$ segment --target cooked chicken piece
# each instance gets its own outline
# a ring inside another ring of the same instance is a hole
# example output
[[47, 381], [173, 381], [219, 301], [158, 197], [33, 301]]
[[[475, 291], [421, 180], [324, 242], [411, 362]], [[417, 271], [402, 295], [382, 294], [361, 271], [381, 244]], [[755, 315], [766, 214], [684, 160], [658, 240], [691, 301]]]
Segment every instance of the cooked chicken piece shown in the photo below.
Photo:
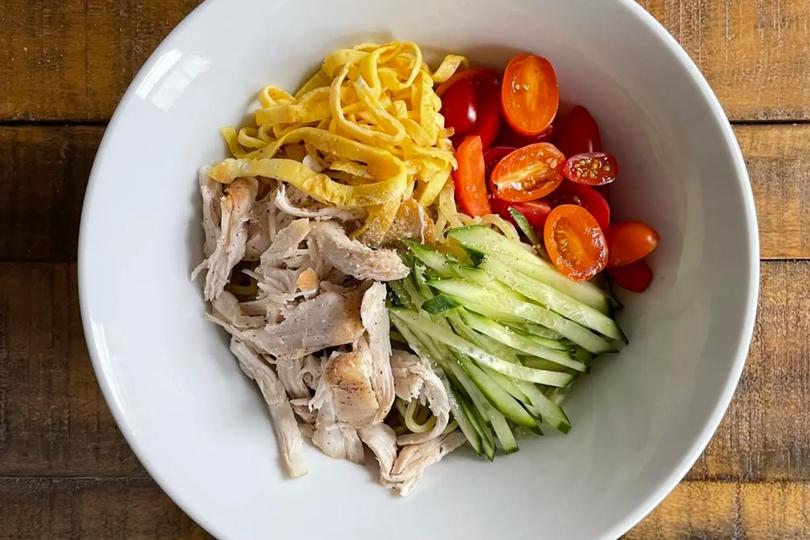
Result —
[[278, 377], [290, 398], [310, 398], [310, 392], [304, 381], [306, 357], [277, 359], [275, 366]]
[[205, 239], [204, 240], [203, 252], [205, 258], [209, 257], [216, 249], [217, 241], [220, 235], [220, 229], [219, 224], [221, 219], [220, 204], [220, 199], [223, 194], [223, 184], [210, 178], [208, 174], [210, 167], [206, 166], [199, 168], [198, 178], [202, 199], [202, 206], [203, 218], [202, 225]]
[[370, 425], [374, 422], [379, 407], [372, 381], [372, 356], [365, 338], [360, 337], [353, 351], [335, 355], [325, 364], [322, 378], [310, 406], [319, 409], [329, 402], [333, 410], [336, 421], [358, 428]]
[[270, 247], [272, 240], [276, 233], [275, 228], [276, 216], [277, 210], [274, 203], [275, 195], [275, 190], [272, 190], [261, 199], [256, 201], [250, 213], [248, 225], [248, 238], [246, 243], [245, 260], [255, 261]]
[[272, 419], [272, 424], [277, 437], [282, 461], [289, 476], [294, 478], [307, 473], [303, 452], [303, 441], [294, 414], [283, 387], [273, 372], [272, 368], [262, 361], [260, 357], [245, 344], [237, 339], [232, 338], [230, 348], [232, 352], [239, 361], [242, 371], [257, 383], [266, 402]]
[[390, 281], [403, 278], [408, 275], [408, 270], [395, 251], [383, 249], [374, 250], [355, 240], [350, 239], [339, 225], [329, 221], [322, 221], [313, 225], [310, 238], [316, 242], [320, 255], [345, 274], [350, 275], [360, 280]]
[[294, 204], [287, 195], [286, 187], [281, 183], [275, 197], [275, 205], [280, 211], [292, 216], [319, 219], [336, 219], [342, 221], [350, 221], [362, 219], [363, 215], [358, 211], [324, 206], [317, 203], [310, 208], [305, 208]]
[[276, 268], [287, 259], [298, 254], [299, 250], [299, 245], [307, 236], [310, 232], [311, 226], [309, 219], [304, 218], [293, 221], [283, 229], [279, 230], [268, 249], [261, 255], [260, 262], [259, 273], [264, 273], [265, 269]]
[[364, 450], [362, 442], [359, 438], [356, 430], [346, 424], [337, 421], [335, 411], [331, 400], [327, 400], [320, 405], [315, 423], [315, 429], [312, 434], [312, 442], [328, 456], [338, 459], [345, 459], [359, 464], [364, 462]]
[[383, 480], [403, 496], [407, 495], [421, 476], [425, 468], [439, 461], [446, 455], [467, 442], [465, 437], [460, 431], [456, 430], [446, 435], [420, 444], [403, 447], [393, 466], [389, 475], [383, 475]]
[[[310, 400], [309, 396], [304, 398], [300, 398], [290, 399], [290, 403], [295, 414], [306, 424], [314, 424], [317, 417], [317, 412], [310, 410], [309, 405]], [[312, 433], [304, 433], [302, 430], [302, 435], [312, 438]]]
[[282, 307], [296, 299], [299, 295], [297, 280], [300, 272], [295, 269], [269, 268], [264, 268], [261, 273], [253, 272], [246, 272], [252, 277], [256, 278], [258, 288], [262, 291], [263, 296], [266, 300], [276, 304], [276, 307]]
[[323, 367], [321, 359], [313, 355], [307, 355], [304, 360], [304, 365], [302, 371], [302, 375], [304, 382], [310, 389], [315, 390], [319, 384], [323, 371]]
[[385, 478], [389, 476], [392, 468], [397, 456], [397, 439], [396, 435], [391, 427], [384, 423], [374, 425], [362, 428], [357, 432], [362, 442], [368, 446], [374, 454], [380, 467], [380, 483], [386, 484]]
[[215, 314], [235, 327], [240, 329], [259, 328], [265, 326], [265, 318], [262, 316], [251, 316], [244, 313], [238, 300], [234, 295], [227, 291], [223, 291], [212, 303], [212, 307]]
[[204, 268], [208, 268], [204, 293], [206, 300], [212, 300], [218, 297], [224, 289], [232, 269], [244, 256], [247, 237], [247, 222], [249, 213], [257, 193], [258, 183], [255, 178], [239, 178], [228, 186], [225, 196], [220, 198], [221, 214], [220, 234], [213, 252], [194, 270], [193, 276]]
[[395, 350], [391, 358], [391, 362], [397, 397], [405, 401], [417, 399], [423, 404], [428, 405], [436, 419], [436, 423], [432, 429], [424, 433], [416, 433], [400, 436], [397, 442], [401, 445], [409, 445], [421, 443], [440, 436], [449, 423], [450, 415], [450, 408], [449, 399], [445, 388], [441, 380], [431, 369], [423, 364], [417, 356], [403, 351]]
[[378, 407], [373, 423], [378, 423], [382, 422], [390, 410], [395, 397], [394, 382], [394, 377], [391, 370], [391, 350], [389, 337], [390, 327], [388, 313], [385, 304], [387, 290], [384, 284], [376, 282], [364, 293], [361, 308], [361, 319], [368, 336], [369, 349], [371, 357], [371, 383], [377, 401]]
[[292, 358], [301, 357], [324, 349], [354, 342], [362, 335], [364, 329], [360, 317], [358, 293], [345, 296], [327, 291], [311, 300], [304, 301], [286, 311], [284, 320], [279, 323], [269, 323], [264, 329], [244, 330], [244, 335], [258, 346], [260, 350], [277, 358]]

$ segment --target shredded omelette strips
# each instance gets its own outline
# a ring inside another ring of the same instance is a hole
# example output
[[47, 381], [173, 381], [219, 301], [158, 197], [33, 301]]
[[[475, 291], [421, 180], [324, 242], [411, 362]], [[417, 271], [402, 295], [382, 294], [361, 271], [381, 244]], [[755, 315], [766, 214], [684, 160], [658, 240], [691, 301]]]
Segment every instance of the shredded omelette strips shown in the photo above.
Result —
[[[239, 129], [223, 128], [222, 133], [233, 157], [213, 167], [209, 175], [217, 181], [228, 183], [241, 176], [256, 176], [276, 179], [291, 184], [320, 202], [346, 208], [367, 207], [368, 218], [355, 235], [368, 244], [379, 244], [391, 227], [402, 203], [412, 198], [425, 208], [431, 207], [448, 186], [452, 171], [457, 165], [450, 140], [452, 130], [445, 128], [444, 117], [440, 114], [441, 102], [434, 90], [434, 85], [445, 81], [468, 62], [463, 56], [447, 55], [434, 72], [424, 60], [421, 49], [414, 42], [392, 42], [380, 45], [365, 43], [350, 49], [339, 49], [326, 55], [320, 68], [292, 95], [278, 87], [268, 86], [260, 91], [258, 98], [261, 108], [254, 114], [254, 124]], [[313, 170], [302, 163], [303, 156], [309, 156], [322, 170]], [[438, 216], [444, 214], [436, 204]]]

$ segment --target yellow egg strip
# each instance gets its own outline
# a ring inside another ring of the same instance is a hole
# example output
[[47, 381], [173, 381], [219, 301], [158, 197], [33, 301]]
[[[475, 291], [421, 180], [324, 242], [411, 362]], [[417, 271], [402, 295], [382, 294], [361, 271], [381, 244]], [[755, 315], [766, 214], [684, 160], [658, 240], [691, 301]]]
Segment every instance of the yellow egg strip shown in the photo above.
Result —
[[[424, 61], [421, 50], [414, 42], [392, 42], [383, 44], [362, 43], [350, 49], [339, 49], [327, 55], [320, 68], [292, 95], [279, 88], [267, 86], [257, 95], [260, 107], [254, 114], [255, 125], [236, 130], [229, 128], [221, 130], [230, 152], [238, 160], [229, 160], [215, 167], [217, 179], [224, 182], [233, 180], [233, 173], [267, 176], [288, 182], [322, 202], [339, 206], [369, 206], [368, 219], [355, 235], [371, 243], [380, 241], [396, 217], [401, 201], [412, 196], [424, 207], [432, 207], [446, 190], [451, 170], [457, 166], [449, 138], [453, 131], [445, 128], [444, 118], [440, 113], [441, 103], [432, 86], [446, 80], [467, 61], [463, 56], [447, 55], [434, 73]], [[313, 161], [311, 165], [324, 171], [318, 174], [302, 165], [291, 165], [307, 156]], [[439, 220], [443, 219], [439, 204], [436, 209]]]

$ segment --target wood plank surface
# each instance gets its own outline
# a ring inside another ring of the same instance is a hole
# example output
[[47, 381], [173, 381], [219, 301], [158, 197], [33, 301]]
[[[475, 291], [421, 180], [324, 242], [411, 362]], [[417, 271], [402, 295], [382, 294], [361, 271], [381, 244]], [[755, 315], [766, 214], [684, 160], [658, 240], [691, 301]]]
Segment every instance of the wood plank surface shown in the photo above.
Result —
[[149, 479], [33, 478], [0, 478], [0, 540], [119, 539], [186, 539], [191, 540], [209, 538], [207, 534], [191, 520]]
[[789, 120], [810, 119], [810, 23], [810, 0], [641, 0], [638, 2], [655, 16], [687, 51], [706, 77], [732, 120]]
[[[61, 262], [75, 260], [81, 207], [88, 176], [97, 147], [104, 130], [102, 126], [16, 126], [0, 128], [0, 194], [0, 229], [6, 232], [0, 236], [0, 261], [52, 261]], [[810, 170], [810, 124], [796, 125], [735, 125], [735, 131], [746, 159], [756, 200], [763, 259], [810, 259]]]
[[12, 127], [0, 128], [0, 194], [0, 231], [0, 260], [57, 261], [76, 260], [78, 232], [82, 203], [89, 173], [104, 127], [87, 126], [63, 127]]
[[[149, 479], [25, 478], [0, 478], [0, 540], [88, 538], [200, 539], [209, 536], [191, 520]], [[687, 481], [680, 484], [654, 512], [626, 535], [626, 539], [802, 539], [810, 537], [810, 483], [785, 483], [693, 482]]]
[[[179, 20], [197, 4], [198, 0], [177, 0], [170, 2], [132, 2], [128, 0], [43, 0], [36, 2], [25, 0], [4, 0], [0, 5], [0, 105], [0, 120], [106, 120], [137, 70], [154, 48]], [[683, 45], [706, 75], [732, 120], [810, 120], [810, 42], [807, 38], [810, 21], [810, 0], [641, 0], [640, 4], [649, 10]]]
[[798, 540], [810, 538], [810, 483], [760, 483], [750, 484], [735, 482], [682, 482], [656, 510], [626, 535], [626, 539], [794, 539]]
[[147, 476], [117, 428], [98, 387], [87, 352], [80, 321], [75, 264], [0, 264], [0, 476], [18, 475]]

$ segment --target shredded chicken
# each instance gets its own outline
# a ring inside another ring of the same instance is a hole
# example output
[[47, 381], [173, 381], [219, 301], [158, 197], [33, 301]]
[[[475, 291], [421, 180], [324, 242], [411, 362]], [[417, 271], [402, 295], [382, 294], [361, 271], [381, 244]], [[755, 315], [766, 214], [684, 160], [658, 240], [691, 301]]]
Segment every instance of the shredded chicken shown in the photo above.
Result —
[[254, 344], [260, 351], [278, 358], [298, 358], [331, 347], [352, 343], [363, 333], [364, 329], [360, 320], [357, 294], [346, 296], [331, 292], [326, 292], [313, 299], [304, 301], [289, 309], [284, 315], [284, 320], [277, 323], [268, 323], [264, 328], [246, 330], [242, 333], [245, 339]]
[[332, 222], [326, 221], [317, 223], [312, 228], [312, 236], [316, 242], [320, 253], [330, 264], [346, 274], [361, 280], [389, 281], [403, 278], [408, 275], [408, 270], [395, 251], [382, 249], [374, 250], [356, 240], [350, 239], [338, 225]]
[[364, 294], [361, 306], [361, 317], [363, 325], [368, 335], [369, 348], [371, 360], [371, 384], [376, 397], [378, 408], [372, 423], [382, 422], [391, 409], [395, 397], [394, 382], [391, 366], [391, 349], [389, 336], [390, 326], [387, 309], [385, 305], [386, 295], [386, 286], [381, 283], [374, 283]]
[[426, 402], [436, 419], [434, 427], [424, 433], [414, 433], [401, 436], [397, 442], [401, 445], [408, 445], [422, 443], [440, 436], [447, 426], [450, 419], [450, 405], [447, 392], [441, 380], [430, 368], [424, 365], [418, 357], [409, 353], [397, 350], [393, 354], [391, 358], [397, 397], [405, 401], [417, 399], [424, 404]]
[[335, 421], [357, 428], [373, 424], [379, 408], [372, 381], [373, 362], [369, 348], [364, 338], [360, 338], [353, 351], [335, 355], [326, 363], [320, 384], [311, 403], [312, 407], [321, 409], [326, 402], [331, 402], [331, 408], [334, 412]]
[[218, 297], [224, 289], [232, 269], [244, 256], [247, 237], [247, 222], [250, 210], [255, 199], [258, 187], [257, 179], [252, 178], [240, 178], [229, 185], [225, 196], [220, 199], [221, 213], [220, 235], [213, 253], [195, 269], [195, 274], [204, 268], [208, 268], [204, 293], [206, 300], [212, 300]]
[[277, 191], [275, 197], [275, 204], [278, 209], [291, 216], [302, 217], [316, 219], [336, 219], [342, 221], [353, 221], [362, 219], [364, 217], [361, 212], [338, 208], [319, 205], [310, 208], [306, 208], [294, 205], [287, 196], [287, 191], [282, 184]]
[[371, 450], [374, 454], [378, 462], [380, 469], [380, 482], [386, 485], [386, 478], [389, 477], [397, 456], [397, 438], [393, 429], [386, 424], [382, 423], [357, 430], [360, 438]]
[[383, 474], [383, 478], [387, 484], [404, 496], [410, 492], [427, 467], [439, 461], [446, 455], [467, 442], [465, 436], [459, 431], [454, 431], [446, 435], [423, 443], [403, 447], [400, 452], [392, 468], [391, 473], [387, 475]]
[[208, 174], [210, 167], [206, 166], [199, 169], [198, 178], [202, 199], [204, 241], [203, 252], [205, 259], [212, 255], [216, 248], [218, 239], [220, 235], [220, 230], [219, 223], [221, 219], [220, 200], [223, 194], [223, 184], [217, 182], [210, 178]]
[[290, 477], [298, 477], [307, 473], [303, 452], [303, 441], [293, 412], [283, 387], [272, 370], [258, 355], [242, 342], [232, 337], [230, 349], [239, 361], [242, 371], [257, 383], [266, 402], [273, 421], [273, 426], [278, 439], [281, 458], [285, 468]]
[[[426, 468], [465, 441], [459, 431], [445, 433], [450, 418], [448, 396], [439, 378], [415, 356], [391, 349], [385, 282], [406, 277], [408, 270], [394, 250], [373, 249], [347, 236], [366, 216], [366, 211], [327, 207], [297, 189], [255, 178], [239, 178], [223, 190], [223, 185], [210, 179], [206, 168], [200, 170], [199, 186], [203, 202], [204, 260], [193, 273], [207, 269], [204, 293], [212, 308], [206, 317], [231, 333], [231, 350], [246, 375], [257, 382], [270, 412], [285, 470], [293, 477], [305, 474], [302, 437], [306, 437], [326, 455], [359, 463], [364, 461], [364, 444], [372, 450], [380, 466], [380, 482], [405, 496]], [[406, 401], [416, 400], [430, 409], [436, 421], [428, 432], [398, 435], [385, 422], [397, 396]], [[397, 221], [401, 235], [426, 241], [432, 234], [432, 223], [420, 206], [404, 205]], [[241, 281], [226, 286], [237, 271]], [[250, 286], [242, 285], [245, 275], [251, 279]], [[311, 167], [320, 165], [313, 157]]]
[[241, 305], [236, 297], [227, 291], [223, 291], [216, 299], [212, 301], [212, 306], [214, 314], [239, 329], [259, 328], [264, 326], [265, 322], [265, 318], [261, 316], [252, 316], [244, 313]]

